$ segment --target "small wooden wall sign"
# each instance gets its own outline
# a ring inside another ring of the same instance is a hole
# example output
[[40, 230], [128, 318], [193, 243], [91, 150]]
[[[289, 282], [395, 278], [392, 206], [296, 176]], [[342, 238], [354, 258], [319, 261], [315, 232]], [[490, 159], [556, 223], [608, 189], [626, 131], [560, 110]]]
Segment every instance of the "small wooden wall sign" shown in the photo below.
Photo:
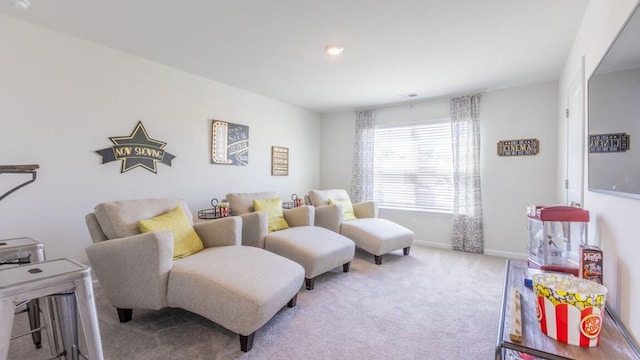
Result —
[[589, 153], [599, 153], [620, 152], [624, 152], [630, 149], [630, 135], [623, 133], [615, 133], [611, 134], [605, 134], [589, 135]]
[[277, 146], [272, 146], [272, 165], [271, 176], [288, 176], [289, 162], [289, 148]]
[[517, 139], [515, 140], [505, 140], [497, 142], [497, 152], [498, 156], [520, 156], [537, 155], [539, 151], [539, 139]]

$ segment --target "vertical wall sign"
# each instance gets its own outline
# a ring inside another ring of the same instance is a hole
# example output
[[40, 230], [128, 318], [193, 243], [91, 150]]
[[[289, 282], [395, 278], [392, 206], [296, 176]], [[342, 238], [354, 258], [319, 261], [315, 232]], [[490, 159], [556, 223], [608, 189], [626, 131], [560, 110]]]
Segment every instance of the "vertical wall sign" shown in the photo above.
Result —
[[285, 147], [272, 146], [272, 159], [271, 176], [288, 176], [289, 154], [289, 149]]
[[212, 125], [211, 164], [236, 165], [240, 165], [244, 166], [248, 165], [249, 137], [249, 128], [248, 126], [213, 120]]
[[522, 156], [537, 155], [539, 151], [539, 139], [517, 139], [515, 140], [505, 140], [497, 142], [497, 152], [498, 156]]
[[139, 122], [130, 136], [108, 137], [115, 146], [96, 151], [103, 159], [102, 164], [118, 160], [122, 161], [121, 173], [123, 173], [137, 167], [141, 167], [157, 174], [156, 162], [160, 162], [171, 167], [171, 161], [176, 157], [164, 150], [166, 143], [149, 137], [142, 123], [143, 122]]

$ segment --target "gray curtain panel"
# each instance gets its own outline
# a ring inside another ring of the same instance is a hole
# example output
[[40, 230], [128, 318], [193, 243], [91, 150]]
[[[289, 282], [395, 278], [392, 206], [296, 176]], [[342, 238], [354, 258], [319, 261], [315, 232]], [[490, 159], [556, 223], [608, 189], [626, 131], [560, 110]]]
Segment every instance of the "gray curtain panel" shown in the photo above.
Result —
[[454, 180], [454, 193], [452, 243], [453, 249], [473, 253], [484, 253], [483, 218], [480, 171], [480, 138], [479, 111], [481, 94], [458, 97], [450, 100], [451, 117], [452, 145]]
[[354, 151], [351, 186], [351, 200], [355, 203], [364, 201], [373, 200], [373, 196], [374, 176], [373, 172], [374, 164], [374, 147], [375, 125], [375, 110], [365, 110], [356, 112], [356, 129], [354, 145]]

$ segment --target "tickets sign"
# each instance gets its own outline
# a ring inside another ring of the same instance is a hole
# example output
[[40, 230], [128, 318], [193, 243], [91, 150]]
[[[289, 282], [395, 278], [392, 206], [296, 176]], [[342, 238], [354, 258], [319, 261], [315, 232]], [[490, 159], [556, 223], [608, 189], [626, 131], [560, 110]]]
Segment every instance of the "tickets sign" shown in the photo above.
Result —
[[589, 152], [592, 153], [624, 152], [630, 149], [630, 135], [623, 133], [615, 133], [611, 134], [605, 134], [589, 135]]

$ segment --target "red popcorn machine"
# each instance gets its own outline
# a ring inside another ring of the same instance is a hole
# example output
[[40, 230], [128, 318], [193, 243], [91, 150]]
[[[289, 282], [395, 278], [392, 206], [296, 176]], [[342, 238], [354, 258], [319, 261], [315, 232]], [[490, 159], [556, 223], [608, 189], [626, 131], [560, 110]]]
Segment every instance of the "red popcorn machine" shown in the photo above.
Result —
[[530, 268], [568, 273], [579, 276], [580, 256], [580, 247], [587, 244], [587, 225], [589, 221], [589, 212], [583, 209], [569, 206], [551, 206], [547, 207], [534, 205], [527, 208], [528, 220], [528, 264]]

